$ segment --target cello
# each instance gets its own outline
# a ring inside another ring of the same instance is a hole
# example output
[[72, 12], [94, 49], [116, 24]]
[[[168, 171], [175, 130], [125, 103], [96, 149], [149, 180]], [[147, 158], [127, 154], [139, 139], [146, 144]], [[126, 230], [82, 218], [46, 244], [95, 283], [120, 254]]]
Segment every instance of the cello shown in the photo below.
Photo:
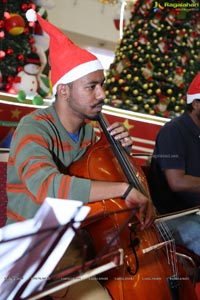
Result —
[[[112, 239], [112, 248], [122, 248], [124, 252], [124, 260], [122, 265], [103, 273], [99, 280], [108, 290], [113, 300], [142, 300], [146, 299], [171, 300], [192, 300], [196, 299], [194, 288], [190, 280], [185, 272], [179, 264], [177, 258], [175, 244], [171, 234], [166, 226], [163, 222], [154, 222], [149, 228], [142, 231], [140, 229], [140, 225], [136, 217], [130, 218], [130, 211], [127, 210], [124, 200], [119, 198], [115, 199], [110, 199], [88, 204], [91, 209], [87, 223], [87, 217], [84, 227], [89, 233], [93, 241], [96, 253], [101, 252]], [[121, 181], [126, 181], [144, 194], [150, 197], [147, 180], [142, 170], [125, 150], [120, 143], [111, 136], [107, 130], [108, 125], [105, 120], [102, 114], [99, 114], [98, 121], [104, 133], [96, 143], [87, 150], [83, 158], [73, 163], [69, 168], [69, 174], [94, 180]], [[113, 239], [118, 231], [119, 233], [118, 237]], [[123, 224], [127, 224], [121, 232]], [[91, 216], [96, 216], [91, 220]], [[124, 213], [116, 213], [120, 211]]]

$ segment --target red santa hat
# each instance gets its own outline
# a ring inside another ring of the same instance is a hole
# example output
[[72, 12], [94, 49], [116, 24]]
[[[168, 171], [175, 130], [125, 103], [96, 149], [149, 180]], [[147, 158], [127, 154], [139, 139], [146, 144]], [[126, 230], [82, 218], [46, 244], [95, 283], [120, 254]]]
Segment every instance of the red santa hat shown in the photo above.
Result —
[[43, 18], [37, 13], [32, 9], [31, 9], [26, 12], [27, 21], [32, 22], [38, 21], [45, 32], [50, 36], [49, 57], [50, 64], [51, 68], [51, 80], [53, 89], [53, 93], [56, 94], [57, 85], [62, 83], [66, 84], [76, 80], [92, 72], [99, 70], [103, 70], [103, 67], [99, 60], [91, 53], [79, 47], [72, 42], [65, 34], [52, 24]]
[[188, 89], [187, 94], [187, 104], [189, 104], [193, 102], [193, 100], [198, 99], [200, 99], [200, 71], [194, 78], [191, 83]]

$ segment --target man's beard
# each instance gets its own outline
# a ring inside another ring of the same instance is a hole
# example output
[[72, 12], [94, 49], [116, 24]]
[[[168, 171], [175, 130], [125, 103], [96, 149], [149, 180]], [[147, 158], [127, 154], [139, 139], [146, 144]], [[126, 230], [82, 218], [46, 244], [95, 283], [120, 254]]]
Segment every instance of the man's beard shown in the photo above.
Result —
[[[89, 116], [85, 115], [84, 117], [90, 120], [98, 120], [99, 114], [102, 112], [98, 111], [100, 112], [96, 112], [98, 113], [94, 116]], [[101, 104], [104, 104], [104, 100], [102, 99], [98, 101], [99, 102], [94, 105], [90, 107], [92, 108], [92, 109], [96, 107]]]
[[102, 112], [98, 112], [95, 116], [92, 116], [84, 115], [84, 118], [87, 119], [97, 121], [100, 113]]

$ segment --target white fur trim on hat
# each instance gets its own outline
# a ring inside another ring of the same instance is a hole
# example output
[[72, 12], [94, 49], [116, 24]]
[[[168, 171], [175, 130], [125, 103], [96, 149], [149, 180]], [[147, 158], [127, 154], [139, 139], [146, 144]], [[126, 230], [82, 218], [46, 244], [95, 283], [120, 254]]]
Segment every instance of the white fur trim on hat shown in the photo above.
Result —
[[57, 86], [62, 83], [65, 84], [72, 82], [90, 73], [98, 70], [102, 70], [104, 69], [102, 65], [99, 60], [93, 60], [79, 65], [74, 68], [67, 73], [58, 80], [53, 87], [53, 93], [55, 96], [56, 92]]
[[193, 100], [197, 99], [200, 100], [200, 93], [196, 93], [198, 94], [190, 94], [192, 95], [188, 94], [187, 95], [187, 104], [189, 104], [193, 102]]

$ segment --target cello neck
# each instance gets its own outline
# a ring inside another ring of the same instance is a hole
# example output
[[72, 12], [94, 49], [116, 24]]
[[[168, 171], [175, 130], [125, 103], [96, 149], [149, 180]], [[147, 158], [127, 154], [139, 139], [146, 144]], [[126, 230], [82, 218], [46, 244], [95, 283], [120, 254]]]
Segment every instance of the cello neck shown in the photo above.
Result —
[[115, 155], [129, 183], [130, 184], [145, 195], [146, 195], [144, 188], [135, 173], [133, 166], [127, 156], [128, 154], [119, 141], [114, 138], [114, 137], [110, 135], [110, 134], [108, 130], [107, 131], [108, 123], [103, 116], [101, 112], [98, 116], [98, 121]]

